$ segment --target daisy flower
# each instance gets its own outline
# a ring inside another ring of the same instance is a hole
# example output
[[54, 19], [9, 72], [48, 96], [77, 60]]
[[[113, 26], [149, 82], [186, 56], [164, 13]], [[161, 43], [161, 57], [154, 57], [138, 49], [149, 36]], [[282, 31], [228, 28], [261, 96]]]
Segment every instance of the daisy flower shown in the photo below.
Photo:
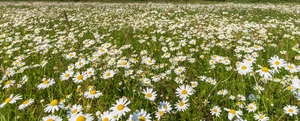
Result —
[[14, 85], [15, 84], [15, 80], [9, 80], [5, 82], [3, 88], [4, 89], [9, 88], [9, 87]]
[[91, 90], [90, 88], [88, 92], [87, 90], [84, 94], [85, 97], [88, 98], [92, 98], [90, 99], [96, 98], [100, 98], [98, 97], [102, 95], [103, 94], [99, 91], [95, 91], [97, 90], [91, 88]]
[[221, 108], [217, 106], [214, 106], [211, 110], [210, 108], [210, 112], [211, 114], [216, 116], [219, 117], [221, 112]]
[[151, 65], [155, 64], [156, 61], [155, 60], [148, 57], [149, 58], [145, 58], [143, 61], [143, 63], [145, 63], [147, 65]]
[[128, 61], [124, 60], [120, 59], [122, 60], [118, 60], [117, 65], [118, 68], [121, 67], [125, 68], [129, 68], [130, 67], [130, 63]]
[[163, 110], [165, 113], [168, 112], [169, 112], [173, 109], [172, 108], [169, 102], [165, 101], [161, 102], [160, 101], [159, 109]]
[[174, 70], [174, 72], [178, 75], [179, 75], [185, 71], [185, 67], [179, 67]]
[[288, 63], [287, 65], [286, 63], [285, 69], [292, 73], [295, 73], [299, 71], [295, 65], [293, 64]]
[[76, 104], [72, 106], [68, 112], [68, 116], [71, 117], [73, 115], [81, 113], [81, 112], [83, 109], [81, 105], [78, 105]]
[[53, 85], [54, 83], [55, 85], [55, 81], [53, 79], [49, 79], [43, 78], [42, 81], [42, 83], [37, 86], [39, 90], [40, 89], [44, 89], [49, 87]]
[[145, 94], [145, 98], [151, 101], [154, 101], [157, 95], [156, 92], [154, 92], [152, 88], [148, 88], [142, 92], [144, 93], [142, 94]]
[[179, 101], [175, 104], [175, 108], [178, 110], [176, 111], [185, 111], [189, 106], [189, 104], [188, 104], [186, 99], [183, 99]]
[[136, 121], [151, 121], [151, 119], [150, 114], [143, 110], [143, 109], [141, 110], [139, 112], [139, 110], [133, 113], [131, 117], [131, 120]]
[[30, 105], [34, 102], [34, 99], [27, 99], [29, 100], [25, 100], [18, 108], [20, 110], [24, 109]]
[[237, 117], [239, 119], [242, 114], [242, 111], [238, 110], [239, 111], [232, 109], [228, 109], [226, 108], [223, 110], [228, 111], [228, 119], [231, 120], [235, 117]]
[[259, 75], [265, 79], [271, 79], [272, 77], [272, 75], [270, 75], [274, 72], [273, 71], [266, 67], [264, 67], [260, 66], [260, 69], [256, 71], [257, 73], [258, 71]]
[[69, 78], [73, 76], [74, 72], [70, 70], [67, 71], [60, 76], [60, 79], [64, 81], [64, 80], [68, 80]]
[[159, 121], [161, 118], [165, 113], [165, 111], [164, 110], [159, 108], [157, 112], [156, 111], [155, 116]]
[[124, 115], [128, 112], [130, 112], [130, 109], [127, 107], [130, 103], [131, 102], [126, 99], [128, 98], [123, 98], [125, 97], [121, 98], [115, 102], [117, 103], [113, 105], [114, 106], [109, 109], [111, 110], [117, 114], [118, 115]]
[[76, 57], [76, 52], [72, 52], [68, 54], [67, 53], [66, 58], [69, 60], [73, 58]]
[[187, 85], [182, 85], [176, 89], [176, 92], [177, 96], [178, 96], [183, 99], [184, 99], [193, 94], [194, 92], [193, 88], [191, 86]]
[[239, 74], [244, 75], [248, 74], [248, 73], [252, 72], [252, 64], [251, 63], [243, 62], [244, 63], [239, 63], [237, 66], [237, 70]]
[[254, 116], [255, 120], [262, 121], [268, 121], [269, 119], [269, 117], [266, 117], [265, 114], [259, 113], [261, 114], [255, 114]]
[[223, 89], [217, 92], [218, 95], [223, 95], [223, 96], [229, 93], [228, 92], [226, 89]]
[[85, 59], [80, 59], [79, 61], [75, 63], [75, 68], [80, 69], [81, 68], [88, 63]]
[[79, 72], [77, 72], [74, 76], [73, 80], [75, 84], [76, 83], [80, 83], [84, 81], [85, 79], [86, 81], [87, 76], [86, 75], [82, 73], [82, 74]]
[[95, 73], [95, 69], [93, 68], [88, 68], [86, 72], [84, 73], [86, 74], [88, 78], [94, 75]]
[[93, 117], [91, 114], [86, 114], [81, 113], [73, 115], [72, 115], [70, 119], [69, 117], [69, 121], [93, 121], [94, 118]]
[[51, 101], [50, 104], [47, 104], [45, 109], [44, 110], [44, 111], [50, 113], [48, 112], [54, 113], [54, 112], [59, 110], [59, 104], [58, 106], [59, 103], [57, 99], [55, 99]]
[[62, 118], [59, 117], [54, 115], [50, 115], [48, 116], [44, 117], [43, 116], [42, 121], [62, 121]]
[[1, 105], [0, 103], [0, 108], [3, 108], [5, 105], [9, 103], [10, 104], [16, 103], [16, 101], [21, 99], [23, 98], [19, 95], [15, 95], [15, 97], [12, 93], [8, 98], [7, 97]]
[[112, 116], [110, 112], [108, 111], [103, 112], [100, 116], [99, 121], [111, 121], [112, 120]]
[[248, 112], [255, 112], [257, 109], [257, 107], [255, 103], [250, 103], [247, 107]]
[[274, 56], [272, 57], [267, 61], [270, 63], [271, 67], [275, 68], [276, 69], [284, 67], [286, 62], [282, 59], [281, 60], [278, 56]]
[[105, 79], [111, 78], [115, 75], [115, 71], [111, 70], [107, 70], [103, 73], [102, 78]]
[[297, 115], [299, 111], [296, 106], [286, 105], [288, 106], [286, 106], [283, 108], [285, 113], [289, 115], [290, 116]]
[[189, 82], [191, 83], [191, 87], [195, 88], [196, 87], [198, 86], [198, 82], [196, 81], [191, 81], [193, 82]]

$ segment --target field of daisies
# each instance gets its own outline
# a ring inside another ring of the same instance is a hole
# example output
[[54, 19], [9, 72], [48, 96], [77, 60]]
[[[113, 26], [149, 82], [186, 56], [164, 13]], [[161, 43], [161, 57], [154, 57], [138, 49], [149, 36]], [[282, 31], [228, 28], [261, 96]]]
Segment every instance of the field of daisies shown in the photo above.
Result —
[[133, 3], [122, 4], [118, 3], [83, 3], [9, 2], [0, 2], [0, 89], [0, 121], [153, 121], [224, 121], [228, 120], [241, 121], [291, 121], [300, 120], [300, 5], [294, 4], [234, 4], [228, 3], [203, 5], [199, 4]]

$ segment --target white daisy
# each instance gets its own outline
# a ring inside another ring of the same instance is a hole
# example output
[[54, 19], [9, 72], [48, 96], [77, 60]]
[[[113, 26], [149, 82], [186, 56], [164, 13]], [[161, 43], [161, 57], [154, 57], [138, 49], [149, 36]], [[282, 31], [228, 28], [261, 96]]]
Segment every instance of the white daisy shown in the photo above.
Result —
[[286, 105], [288, 106], [286, 106], [283, 108], [285, 113], [289, 115], [290, 116], [297, 115], [299, 111], [296, 106]]
[[210, 108], [210, 112], [211, 114], [216, 116], [219, 117], [221, 112], [221, 108], [217, 106], [214, 106], [211, 110]]
[[193, 94], [194, 92], [193, 88], [191, 86], [187, 85], [182, 85], [176, 89], [176, 92], [177, 96], [178, 96], [183, 99], [184, 99]]
[[252, 72], [252, 63], [242, 62], [244, 63], [239, 63], [237, 66], [237, 70], [239, 74], [244, 75], [248, 74], [248, 73]]
[[130, 109], [127, 107], [130, 103], [131, 102], [126, 99], [128, 98], [123, 98], [125, 97], [121, 98], [115, 102], [117, 103], [113, 105], [114, 106], [109, 109], [111, 110], [117, 114], [118, 115], [122, 115], [120, 116], [127, 114], [125, 113], [130, 112]]
[[48, 112], [54, 113], [54, 112], [59, 110], [59, 103], [57, 99], [55, 99], [51, 101], [50, 104], [47, 104], [45, 109], [44, 110], [44, 111], [50, 113]]
[[9, 103], [10, 104], [16, 103], [16, 101], [21, 99], [23, 98], [19, 95], [15, 95], [15, 97], [12, 93], [8, 98], [7, 97], [1, 105], [0, 103], [0, 108], [3, 108], [5, 105]]
[[155, 91], [154, 92], [152, 88], [148, 88], [145, 90], [143, 90], [143, 94], [145, 94], [145, 98], [151, 101], [154, 101], [157, 95]]
[[34, 102], [34, 99], [27, 99], [29, 100], [25, 100], [18, 108], [20, 110], [24, 109], [30, 105]]
[[73, 76], [74, 72], [70, 70], [68, 70], [60, 76], [60, 79], [64, 81], [64, 80], [68, 80], [69, 78]]
[[59, 117], [54, 115], [50, 115], [48, 116], [44, 117], [43, 116], [42, 121], [62, 121], [62, 118]]
[[70, 119], [69, 117], [69, 121], [93, 121], [94, 117], [90, 114], [86, 114], [80, 113], [78, 114], [72, 115]]
[[40, 89], [44, 89], [49, 87], [53, 85], [54, 83], [55, 85], [55, 81], [53, 79], [49, 79], [43, 78], [42, 81], [42, 83], [37, 86], [39, 90]]
[[259, 114], [255, 114], [254, 116], [255, 120], [262, 121], [268, 121], [269, 119], [269, 117], [265, 116], [266, 115], [261, 113]]
[[115, 71], [111, 70], [107, 70], [103, 73], [102, 77], [103, 79], [107, 79], [111, 78], [115, 75]]
[[179, 101], [175, 104], [175, 108], [178, 110], [176, 111], [185, 111], [189, 106], [188, 102], [187, 104], [187, 99], [183, 99]]
[[102, 94], [101, 92], [91, 88], [91, 90], [90, 88], [88, 92], [87, 90], [84, 94], [85, 97], [87, 98], [91, 98], [91, 99], [95, 98], [99, 98]]

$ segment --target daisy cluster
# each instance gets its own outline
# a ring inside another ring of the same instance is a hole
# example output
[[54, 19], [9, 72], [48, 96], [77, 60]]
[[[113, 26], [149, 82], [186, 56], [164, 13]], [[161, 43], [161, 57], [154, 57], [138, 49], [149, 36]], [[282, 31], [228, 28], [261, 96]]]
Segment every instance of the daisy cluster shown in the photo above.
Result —
[[0, 52], [0, 108], [1, 118], [24, 120], [60, 121], [64, 120], [75, 121], [116, 121], [120, 120], [137, 121], [166, 120], [256, 120], [260, 121], [275, 120], [299, 120], [300, 92], [300, 6], [287, 4], [283, 5], [218, 4], [198, 5], [139, 3], [124, 4], [110, 3], [51, 3], [35, 2], [31, 3], [21, 2], [16, 3], [6, 2], [1, 2], [0, 7], [0, 43], [1, 47]]

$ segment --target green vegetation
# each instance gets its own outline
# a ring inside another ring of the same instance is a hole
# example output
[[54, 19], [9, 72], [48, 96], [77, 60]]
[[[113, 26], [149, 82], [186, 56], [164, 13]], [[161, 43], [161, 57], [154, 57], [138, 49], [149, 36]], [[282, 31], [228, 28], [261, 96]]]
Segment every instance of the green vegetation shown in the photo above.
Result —
[[300, 34], [300, 6], [293, 4], [235, 4], [229, 3], [207, 4], [195, 4], [191, 5], [181, 4], [149, 3], [123, 3], [39, 2], [0, 2], [0, 97], [0, 120], [14, 121], [33, 121], [37, 120], [54, 121], [68, 120], [73, 121], [120, 120], [147, 121], [151, 120], [174, 121], [214, 120], [218, 121], [229, 120], [245, 120], [282, 121], [299, 120], [300, 92], [300, 50], [299, 46]]

